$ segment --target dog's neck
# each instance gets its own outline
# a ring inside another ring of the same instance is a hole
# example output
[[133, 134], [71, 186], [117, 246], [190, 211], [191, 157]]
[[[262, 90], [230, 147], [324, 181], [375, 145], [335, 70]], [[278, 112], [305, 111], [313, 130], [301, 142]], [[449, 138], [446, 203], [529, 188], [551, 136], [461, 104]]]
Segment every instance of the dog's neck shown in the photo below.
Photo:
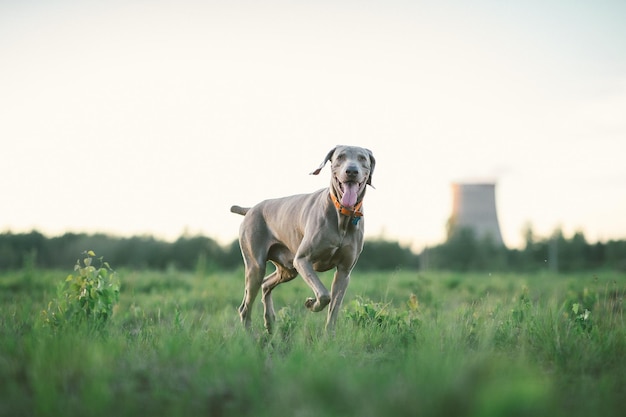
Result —
[[338, 212], [342, 215], [352, 218], [352, 222], [356, 225], [363, 215], [363, 214], [360, 210], [363, 204], [363, 200], [357, 201], [357, 204], [353, 207], [346, 207], [342, 205], [333, 192], [330, 192], [330, 196], [333, 203]]

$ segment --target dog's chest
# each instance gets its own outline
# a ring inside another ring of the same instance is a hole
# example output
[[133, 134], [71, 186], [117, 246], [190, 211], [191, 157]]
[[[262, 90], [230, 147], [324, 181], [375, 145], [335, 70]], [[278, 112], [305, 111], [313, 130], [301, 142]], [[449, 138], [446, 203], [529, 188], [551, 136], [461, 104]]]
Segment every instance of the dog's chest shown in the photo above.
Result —
[[310, 260], [313, 265], [315, 270], [320, 271], [325, 271], [336, 267], [341, 264], [345, 264], [352, 265], [360, 252], [352, 239], [321, 248], [312, 255]]

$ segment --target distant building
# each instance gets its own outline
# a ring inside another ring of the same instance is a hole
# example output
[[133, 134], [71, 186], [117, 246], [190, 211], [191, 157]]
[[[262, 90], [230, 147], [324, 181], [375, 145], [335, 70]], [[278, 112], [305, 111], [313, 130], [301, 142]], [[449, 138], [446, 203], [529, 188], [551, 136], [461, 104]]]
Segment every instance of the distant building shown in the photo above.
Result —
[[452, 213], [448, 225], [448, 238], [457, 232], [463, 229], [472, 229], [477, 239], [481, 239], [490, 237], [495, 244], [500, 245], [504, 245], [499, 226], [495, 198], [495, 183], [452, 183], [453, 199], [453, 204]]

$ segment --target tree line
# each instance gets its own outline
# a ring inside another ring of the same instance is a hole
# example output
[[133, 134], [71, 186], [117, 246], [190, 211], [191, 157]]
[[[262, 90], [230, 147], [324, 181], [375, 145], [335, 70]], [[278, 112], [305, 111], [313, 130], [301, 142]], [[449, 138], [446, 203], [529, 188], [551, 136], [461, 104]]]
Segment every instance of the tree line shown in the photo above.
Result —
[[602, 269], [609, 269], [626, 271], [626, 240], [613, 240], [591, 243], [587, 241], [583, 233], [579, 231], [567, 238], [559, 228], [549, 237], [537, 238], [530, 227], [525, 231], [525, 246], [521, 249], [510, 249], [494, 243], [489, 237], [478, 239], [471, 229], [462, 229], [450, 235], [445, 243], [424, 250], [420, 257], [423, 268], [442, 269], [458, 271], [501, 271], [534, 272], [541, 270], [560, 272], [587, 271]]
[[[94, 250], [98, 256], [103, 256], [109, 264], [115, 267], [161, 270], [171, 269], [182, 270], [224, 270], [241, 268], [243, 264], [239, 245], [236, 240], [228, 245], [221, 245], [212, 238], [204, 236], [182, 236], [172, 243], [149, 236], [120, 237], [102, 234], [67, 233], [56, 237], [48, 237], [37, 231], [16, 234], [8, 232], [0, 234], [0, 270], [12, 270], [28, 267], [47, 269], [64, 269], [74, 264], [84, 250]], [[419, 257], [410, 250], [395, 242], [376, 240], [367, 243], [358, 265], [363, 269], [375, 269], [388, 270], [400, 267], [417, 268], [419, 264]]]
[[[429, 269], [459, 271], [520, 271], [529, 272], [544, 270], [565, 272], [586, 270], [613, 269], [626, 271], [626, 240], [588, 243], [581, 231], [568, 238], [559, 230], [548, 238], [536, 238], [529, 227], [526, 236], [526, 243], [524, 249], [511, 249], [495, 244], [489, 239], [477, 239], [471, 230], [465, 229], [451, 235], [445, 243], [426, 248], [419, 254], [397, 242], [383, 239], [366, 240], [363, 252], [357, 265], [356, 270]], [[0, 270], [13, 270], [26, 267], [48, 269], [65, 269], [74, 264], [84, 250], [94, 250], [98, 256], [103, 256], [115, 268], [166, 270], [165, 269], [214, 271], [240, 269], [243, 264], [237, 240], [225, 246], [206, 236], [182, 236], [170, 243], [150, 236], [121, 237], [102, 234], [67, 233], [56, 237], [48, 237], [36, 231], [25, 233], [3, 232], [0, 236]]]

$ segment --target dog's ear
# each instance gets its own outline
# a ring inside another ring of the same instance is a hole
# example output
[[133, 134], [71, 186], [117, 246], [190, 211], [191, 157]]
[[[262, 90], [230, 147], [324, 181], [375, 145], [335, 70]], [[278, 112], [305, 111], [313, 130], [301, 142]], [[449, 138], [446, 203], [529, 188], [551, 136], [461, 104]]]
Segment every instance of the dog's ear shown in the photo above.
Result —
[[323, 161], [318, 168], [311, 172], [310, 175], [318, 175], [327, 162], [330, 161], [336, 149], [336, 147], [331, 150], [328, 153]]
[[372, 186], [373, 188], [372, 182], [372, 178], [374, 170], [376, 163], [376, 161], [371, 150], [367, 149], [364, 149], [368, 152], [370, 160], [370, 172], [366, 184]]

